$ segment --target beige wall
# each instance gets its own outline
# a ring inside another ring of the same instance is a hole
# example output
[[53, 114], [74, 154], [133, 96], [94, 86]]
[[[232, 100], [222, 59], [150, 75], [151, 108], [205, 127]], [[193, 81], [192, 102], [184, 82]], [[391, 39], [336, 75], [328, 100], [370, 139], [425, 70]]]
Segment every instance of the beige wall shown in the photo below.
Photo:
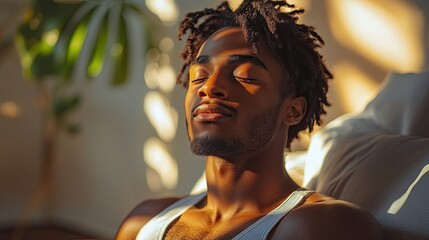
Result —
[[[38, 174], [40, 147], [40, 123], [40, 115], [36, 107], [36, 92], [33, 86], [22, 78], [19, 66], [19, 61], [17, 56], [13, 49], [3, 53], [6, 59], [1, 62], [0, 67], [0, 104], [7, 102], [18, 102], [22, 113], [16, 118], [9, 118], [2, 115], [0, 118], [0, 225], [11, 224], [22, 211], [34, 189], [38, 178]], [[36, 213], [36, 219], [40, 219], [39, 213]]]

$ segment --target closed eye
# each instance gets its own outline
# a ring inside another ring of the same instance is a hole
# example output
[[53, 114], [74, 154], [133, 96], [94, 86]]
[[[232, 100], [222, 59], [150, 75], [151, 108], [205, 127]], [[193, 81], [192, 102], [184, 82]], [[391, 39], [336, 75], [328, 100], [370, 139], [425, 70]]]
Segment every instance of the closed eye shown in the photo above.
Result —
[[199, 78], [191, 80], [191, 83], [197, 83], [195, 84], [200, 83], [204, 81], [210, 77], [202, 77], [204, 78]]
[[234, 78], [242, 82], [249, 83], [253, 83], [258, 80], [253, 78], [249, 78], [234, 76]]

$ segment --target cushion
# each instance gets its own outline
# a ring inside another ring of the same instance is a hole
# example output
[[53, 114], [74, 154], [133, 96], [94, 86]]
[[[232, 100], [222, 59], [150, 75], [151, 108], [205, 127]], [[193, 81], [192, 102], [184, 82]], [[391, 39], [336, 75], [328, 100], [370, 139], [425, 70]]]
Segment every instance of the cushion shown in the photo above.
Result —
[[390, 74], [379, 92], [362, 113], [342, 116], [326, 126], [313, 136], [309, 147], [304, 176], [304, 186], [333, 197], [355, 203], [369, 210], [378, 220], [385, 231], [387, 239], [429, 239], [429, 192], [427, 188], [429, 184], [429, 132], [428, 112], [429, 97], [429, 73], [419, 74]]
[[428, 122], [429, 116], [429, 71], [417, 74], [405, 74], [391, 73], [387, 78], [382, 88], [374, 99], [366, 106], [365, 113], [370, 114], [375, 123], [384, 130], [394, 133], [425, 137], [429, 137], [429, 126]]

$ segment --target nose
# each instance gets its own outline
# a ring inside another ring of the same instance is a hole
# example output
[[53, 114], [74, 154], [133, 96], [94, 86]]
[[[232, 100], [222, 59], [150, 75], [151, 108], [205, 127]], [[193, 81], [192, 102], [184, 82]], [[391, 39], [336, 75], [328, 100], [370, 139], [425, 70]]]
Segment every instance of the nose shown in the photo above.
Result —
[[212, 74], [204, 83], [199, 89], [198, 92], [198, 96], [201, 98], [206, 97], [213, 98], [226, 99], [228, 96], [228, 92], [227, 90], [224, 82], [219, 75], [220, 74]]

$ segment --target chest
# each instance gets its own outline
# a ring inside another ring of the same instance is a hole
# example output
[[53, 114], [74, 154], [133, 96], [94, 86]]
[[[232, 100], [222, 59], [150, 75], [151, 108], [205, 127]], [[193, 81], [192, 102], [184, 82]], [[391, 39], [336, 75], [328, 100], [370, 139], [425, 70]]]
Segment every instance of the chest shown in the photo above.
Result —
[[190, 214], [186, 215], [186, 214], [182, 216], [168, 227], [164, 237], [165, 240], [195, 240], [214, 239], [218, 240], [227, 239], [232, 239], [241, 232], [243, 231], [263, 216], [259, 215], [251, 215], [239, 217], [223, 221], [219, 221], [213, 224], [206, 217], [196, 214]]

